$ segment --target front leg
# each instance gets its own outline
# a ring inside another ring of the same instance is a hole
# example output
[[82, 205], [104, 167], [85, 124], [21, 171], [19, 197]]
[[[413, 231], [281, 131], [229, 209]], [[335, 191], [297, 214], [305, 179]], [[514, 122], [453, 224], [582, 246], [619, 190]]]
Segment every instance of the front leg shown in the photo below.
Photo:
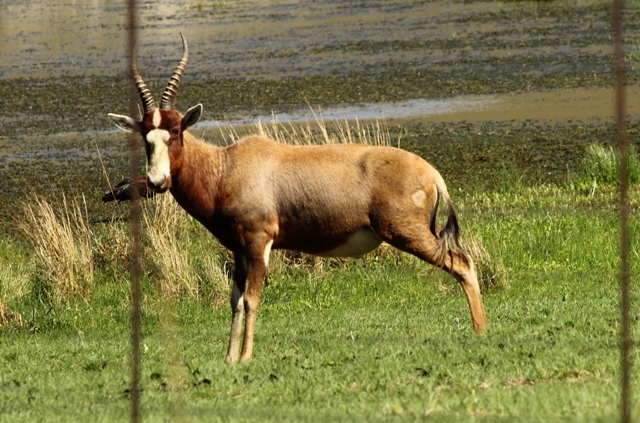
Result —
[[231, 330], [228, 351], [225, 362], [229, 363], [237, 363], [240, 346], [240, 337], [244, 313], [244, 294], [246, 286], [247, 274], [247, 260], [244, 254], [235, 253], [234, 258], [235, 268], [233, 278], [233, 283], [230, 302], [231, 302], [232, 317]]
[[261, 295], [262, 286], [266, 277], [270, 252], [273, 241], [269, 240], [266, 244], [262, 244], [261, 248], [255, 249], [247, 256], [247, 273], [246, 286], [243, 298], [244, 302], [245, 320], [245, 326], [242, 353], [240, 359], [241, 362], [245, 362], [250, 361], [252, 357], [256, 317]]

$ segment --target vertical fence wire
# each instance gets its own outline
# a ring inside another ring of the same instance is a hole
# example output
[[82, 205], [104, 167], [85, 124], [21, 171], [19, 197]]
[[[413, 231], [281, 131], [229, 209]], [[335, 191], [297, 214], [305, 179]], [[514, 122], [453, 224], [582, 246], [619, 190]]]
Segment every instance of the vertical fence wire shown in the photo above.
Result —
[[[140, 366], [141, 320], [141, 266], [140, 262], [141, 216], [141, 207], [137, 190], [131, 189], [130, 227], [132, 242], [132, 248], [130, 268], [131, 286], [131, 384], [130, 388], [131, 414], [130, 419], [132, 423], [140, 422], [140, 381], [141, 375]], [[137, 116], [137, 101], [138, 95], [133, 78], [133, 72], [135, 60], [136, 20], [136, 0], [127, 0], [127, 48], [129, 60], [128, 65], [128, 81], [129, 117]], [[137, 180], [139, 159], [138, 148], [139, 135], [132, 131], [129, 141], [129, 169], [132, 180]]]
[[[620, 191], [619, 203], [620, 239], [620, 349], [621, 371], [621, 422], [631, 423], [630, 360], [631, 339], [630, 334], [630, 276], [629, 253], [630, 249], [629, 220], [630, 215], [628, 169], [629, 139], [627, 134], [625, 117], [626, 113], [626, 70], [623, 46], [623, 0], [612, 0], [612, 28], [615, 101], [616, 138], [619, 155], [618, 171]], [[140, 265], [141, 209], [137, 191], [133, 189], [130, 213], [131, 221], [132, 252], [130, 268], [131, 284], [131, 375], [130, 395], [131, 405], [131, 422], [136, 423], [140, 421], [140, 381], [141, 297]], [[136, 0], [127, 0], [127, 21], [128, 25], [127, 48], [129, 59], [128, 71], [129, 89], [129, 116], [137, 116], [137, 91], [134, 84], [131, 71], [134, 64], [136, 29]], [[130, 158], [129, 163], [131, 178], [138, 177], [138, 135], [132, 132], [129, 141]]]
[[626, 129], [626, 94], [625, 90], [626, 82], [626, 70], [623, 46], [623, 0], [612, 0], [611, 12], [612, 18], [613, 62], [614, 68], [615, 102], [616, 139], [619, 153], [618, 170], [620, 195], [619, 199], [620, 243], [620, 323], [621, 405], [620, 410], [622, 423], [631, 423], [631, 397], [630, 356], [631, 342], [629, 313], [630, 315], [630, 275], [629, 254], [630, 250], [629, 223], [630, 208], [628, 195], [629, 187], [628, 166], [629, 140]]

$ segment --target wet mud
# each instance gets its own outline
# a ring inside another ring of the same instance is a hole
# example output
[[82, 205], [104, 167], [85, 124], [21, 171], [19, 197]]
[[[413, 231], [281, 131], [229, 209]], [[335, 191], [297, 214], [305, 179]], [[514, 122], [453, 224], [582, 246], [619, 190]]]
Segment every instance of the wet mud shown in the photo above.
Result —
[[[165, 0], [139, 2], [138, 64], [152, 91], [158, 96], [180, 56], [179, 32], [184, 32], [190, 47], [190, 61], [176, 102], [179, 110], [203, 102], [206, 121], [199, 130], [210, 142], [222, 142], [216, 131], [207, 129], [221, 122], [241, 125], [261, 117], [280, 116], [280, 121], [304, 119], [311, 106], [326, 112], [325, 119], [385, 119], [392, 140], [425, 156], [441, 171], [451, 186], [464, 189], [495, 185], [505, 174], [517, 172], [532, 181], [563, 181], [578, 164], [586, 146], [592, 142], [606, 143], [613, 141], [609, 2], [605, 1], [498, 2], [492, 1], [445, 2], [416, 0], [402, 1], [337, 2], [326, 0], [311, 2], [259, 1]], [[127, 173], [126, 136], [114, 131], [105, 114], [127, 112], [124, 5], [98, 0], [79, 0], [56, 5], [40, 0], [25, 4], [17, 0], [7, 0], [0, 15], [0, 167], [0, 228], [13, 233], [13, 217], [20, 212], [19, 204], [36, 191], [48, 196], [85, 192], [92, 217], [97, 221], [111, 215], [113, 209], [98, 202], [107, 185], [105, 173], [114, 184]], [[626, 2], [630, 134], [637, 143], [640, 115], [640, 2]]]

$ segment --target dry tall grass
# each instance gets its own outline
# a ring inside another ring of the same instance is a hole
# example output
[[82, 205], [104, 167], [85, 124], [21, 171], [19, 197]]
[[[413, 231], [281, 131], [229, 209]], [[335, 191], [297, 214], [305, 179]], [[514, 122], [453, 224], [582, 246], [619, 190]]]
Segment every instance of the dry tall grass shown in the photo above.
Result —
[[30, 272], [25, 263], [22, 262], [16, 266], [11, 263], [4, 263], [0, 259], [0, 328], [14, 324], [22, 326], [22, 319], [19, 313], [14, 312], [8, 305], [11, 301], [23, 297], [27, 292], [29, 288], [30, 276]]
[[265, 136], [286, 144], [300, 145], [323, 144], [357, 143], [381, 146], [390, 146], [390, 135], [386, 126], [381, 122], [377, 121], [369, 125], [362, 125], [357, 119], [352, 126], [346, 121], [342, 122], [338, 121], [331, 123], [329, 127], [324, 121], [318, 119], [315, 126], [309, 123], [305, 125], [296, 126], [292, 124], [286, 125], [278, 124], [275, 120], [270, 123], [257, 122], [256, 127], [257, 134]]
[[[216, 251], [197, 251], [197, 255], [202, 255], [198, 267], [190, 257], [191, 245], [190, 232], [195, 223], [170, 195], [159, 195], [144, 204], [143, 211], [144, 232], [147, 242], [146, 253], [156, 268], [160, 277], [158, 281], [159, 287], [164, 296], [175, 297], [185, 295], [192, 298], [200, 298], [205, 290], [212, 294], [215, 303], [223, 290], [225, 297], [228, 293], [228, 283], [223, 267], [216, 260]], [[209, 289], [202, 289], [206, 284]]]
[[107, 224], [96, 228], [94, 234], [95, 247], [94, 260], [96, 265], [101, 268], [107, 268], [113, 266], [123, 271], [128, 271], [132, 250], [130, 228], [129, 222], [117, 219], [113, 219]]
[[184, 232], [187, 218], [186, 214], [169, 195], [159, 195], [144, 205], [143, 219], [145, 234], [149, 243], [148, 251], [160, 274], [159, 286], [162, 293], [171, 297], [185, 294], [190, 297], [197, 298], [199, 293], [196, 275], [192, 271], [186, 251], [180, 247], [178, 236], [188, 237], [188, 233]]
[[502, 260], [498, 257], [490, 255], [481, 241], [477, 238], [470, 236], [464, 236], [463, 243], [466, 251], [473, 260], [479, 284], [483, 293], [487, 293], [503, 291], [508, 289], [508, 284], [505, 277], [504, 266]]
[[92, 291], [94, 280], [94, 260], [92, 246], [92, 235], [86, 210], [86, 201], [82, 195], [83, 207], [75, 200], [69, 205], [65, 196], [62, 196], [62, 208], [57, 210], [44, 198], [34, 194], [30, 201], [23, 204], [24, 216], [18, 220], [18, 224], [32, 245], [40, 264], [40, 271], [53, 300], [60, 302], [71, 297], [78, 296], [87, 301]]
[[[352, 123], [346, 121], [338, 121], [326, 122], [312, 110], [316, 121], [309, 121], [303, 124], [286, 123], [288, 124], [278, 123], [276, 116], [269, 122], [257, 122], [248, 134], [265, 136], [285, 144], [299, 145], [357, 143], [382, 146], [391, 146], [391, 137], [386, 124], [382, 121], [376, 121], [370, 124], [363, 124], [357, 120]], [[233, 143], [242, 137], [233, 126], [226, 131], [221, 128], [220, 133], [227, 145]], [[399, 138], [396, 145], [400, 146]]]
[[0, 328], [11, 326], [22, 326], [22, 318], [20, 314], [12, 310], [8, 304], [25, 296], [29, 290], [32, 271], [31, 264], [24, 256], [18, 257], [10, 257], [10, 254], [5, 255], [5, 251], [10, 252], [14, 251], [13, 246], [8, 246], [9, 242], [5, 240], [0, 240]]
[[[0, 302], [8, 302], [22, 297], [28, 292], [32, 271], [30, 262], [24, 257], [9, 257], [5, 258], [4, 254], [0, 254]], [[4, 241], [0, 241], [0, 250], [5, 250], [4, 245], [8, 242]], [[9, 246], [7, 250], [11, 249]]]

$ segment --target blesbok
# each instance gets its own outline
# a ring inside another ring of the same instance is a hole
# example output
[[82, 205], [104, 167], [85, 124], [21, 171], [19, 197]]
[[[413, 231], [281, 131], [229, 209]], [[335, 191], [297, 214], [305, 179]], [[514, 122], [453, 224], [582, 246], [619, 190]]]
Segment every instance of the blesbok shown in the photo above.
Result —
[[[351, 144], [311, 146], [290, 146], [262, 137], [247, 137], [227, 147], [217, 147], [197, 139], [185, 130], [197, 122], [202, 112], [202, 104], [189, 108], [183, 116], [174, 109], [175, 96], [188, 59], [187, 43], [183, 35], [183, 56], [164, 91], [159, 109], [135, 66], [132, 70], [144, 109], [141, 121], [122, 115], [108, 114], [117, 126], [127, 131], [138, 131], [144, 140], [148, 163], [147, 184], [158, 194], [169, 190], [180, 206], [201, 223], [234, 255], [235, 267], [231, 297], [232, 323], [226, 362], [248, 361], [252, 356], [256, 316], [271, 249], [286, 249], [327, 257], [345, 257], [361, 255], [377, 248], [383, 241], [451, 273], [462, 285], [467, 298], [475, 331], [481, 334], [487, 326], [480, 290], [472, 261], [460, 246], [458, 222], [442, 176], [422, 158], [398, 148]], [[444, 228], [438, 232], [436, 214], [441, 199], [445, 204], [448, 216]], [[245, 321], [241, 357], [239, 351], [243, 317]]]

